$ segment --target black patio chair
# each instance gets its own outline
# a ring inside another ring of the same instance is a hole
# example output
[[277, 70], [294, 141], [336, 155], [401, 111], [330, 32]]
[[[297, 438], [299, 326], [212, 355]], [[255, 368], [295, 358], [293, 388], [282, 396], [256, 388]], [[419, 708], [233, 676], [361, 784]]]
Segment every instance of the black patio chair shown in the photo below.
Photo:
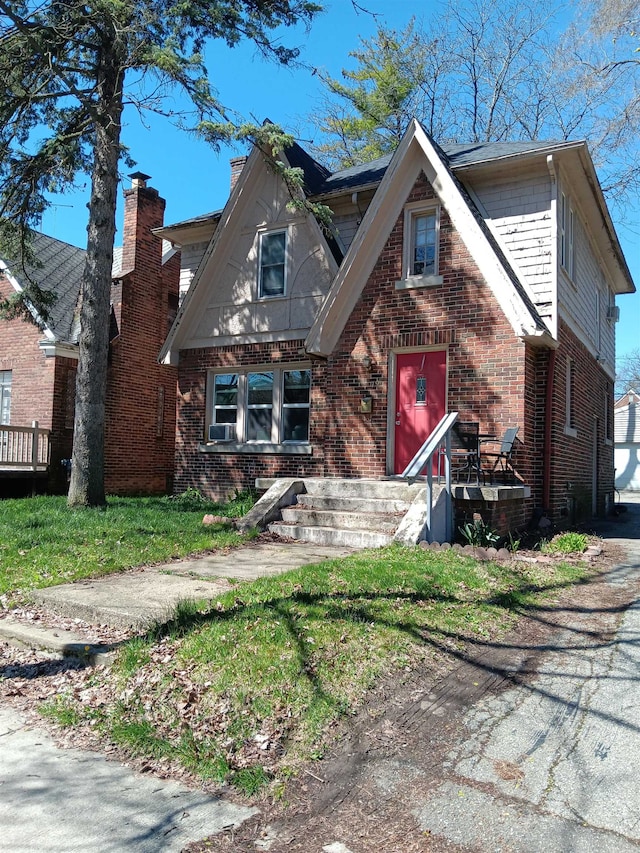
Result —
[[452, 447], [451, 456], [453, 477], [459, 482], [463, 476], [468, 484], [473, 480], [479, 483], [480, 475], [479, 442], [479, 424], [475, 422], [463, 422], [457, 421], [452, 428]]
[[512, 479], [516, 479], [515, 471], [512, 460], [515, 441], [520, 427], [510, 427], [505, 430], [498, 450], [481, 450], [481, 460], [486, 459], [493, 462], [488, 473], [492, 482], [500, 474], [504, 483], [507, 484], [507, 478]]

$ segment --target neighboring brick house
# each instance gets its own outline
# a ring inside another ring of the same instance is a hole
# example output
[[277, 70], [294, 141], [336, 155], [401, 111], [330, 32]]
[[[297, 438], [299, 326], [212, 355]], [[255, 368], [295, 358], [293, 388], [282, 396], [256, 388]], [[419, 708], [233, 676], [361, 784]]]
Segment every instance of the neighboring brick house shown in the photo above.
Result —
[[[176, 370], [157, 363], [157, 356], [177, 311], [180, 264], [179, 254], [152, 232], [163, 224], [165, 202], [155, 189], [146, 186], [146, 176], [135, 172], [131, 189], [125, 190], [123, 246], [115, 250], [112, 292], [111, 336], [107, 385], [105, 444], [105, 487], [108, 494], [164, 493], [172, 488], [174, 451]], [[26, 271], [9, 262], [0, 262], [0, 292], [4, 297], [20, 289], [26, 275], [55, 297], [46, 323], [33, 324], [24, 320], [0, 321], [0, 382], [2, 398], [2, 423], [14, 426], [30, 426], [32, 421], [51, 431], [47, 489], [60, 492], [66, 490], [67, 473], [61, 461], [71, 458], [78, 345], [78, 304], [86, 251], [37, 233], [32, 247], [41, 265]], [[0, 483], [16, 473], [0, 461]]]
[[[304, 170], [307, 197], [330, 206], [336, 231], [329, 240], [310, 213], [290, 206], [287, 188], [257, 149], [250, 154], [223, 211], [160, 230], [183, 249], [183, 282], [192, 282], [161, 355], [179, 369], [176, 490], [192, 486], [215, 496], [254, 484], [255, 478], [309, 476], [383, 479], [400, 473], [445, 411], [459, 411], [461, 420], [479, 422], [480, 432], [500, 436], [507, 427], [519, 426], [516, 468], [526, 490], [518, 508], [494, 507], [490, 519], [503, 527], [543, 511], [555, 518], [605, 511], [613, 497], [613, 392], [616, 295], [635, 291], [585, 143], [492, 143], [438, 147], [415, 121], [392, 157], [331, 174], [296, 145], [282, 159]], [[476, 491], [482, 511], [497, 495]]]

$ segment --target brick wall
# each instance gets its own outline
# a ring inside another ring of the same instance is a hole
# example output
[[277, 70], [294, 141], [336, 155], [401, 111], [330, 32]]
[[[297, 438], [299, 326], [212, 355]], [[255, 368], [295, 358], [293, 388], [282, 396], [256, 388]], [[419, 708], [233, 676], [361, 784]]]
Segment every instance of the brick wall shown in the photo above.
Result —
[[150, 230], [162, 225], [165, 203], [156, 190], [141, 185], [125, 191], [125, 213], [123, 243], [123, 278], [111, 289], [115, 315], [119, 323], [119, 336], [111, 345], [107, 392], [105, 447], [105, 488], [110, 494], [163, 493], [172, 487], [174, 453], [176, 369], [157, 364], [157, 355], [166, 337], [172, 313], [177, 305], [179, 273], [179, 255], [175, 256], [162, 268], [162, 241]]
[[[612, 382], [600, 365], [571, 331], [565, 323], [560, 322], [559, 340], [554, 377], [554, 398], [551, 442], [551, 512], [555, 520], [568, 522], [591, 517], [593, 492], [594, 438], [597, 471], [596, 502], [598, 515], [604, 513], [606, 496], [612, 497], [614, 485], [613, 444], [605, 440], [605, 401], [609, 395], [609, 405], [613, 405]], [[576, 435], [566, 433], [565, 426], [566, 361], [569, 357], [573, 362], [573, 423]]]
[[[0, 321], [0, 370], [12, 370], [12, 395], [10, 421], [14, 426], [30, 426], [35, 419], [40, 427], [51, 430], [51, 481], [49, 485], [51, 490], [65, 489], [60, 482], [59, 460], [65, 457], [68, 446], [67, 436], [56, 417], [55, 400], [59, 378], [55, 359], [45, 357], [38, 344], [43, 338], [43, 332], [34, 324], [22, 319]], [[6, 298], [15, 292], [7, 280], [0, 275], [0, 296]], [[76, 365], [65, 359], [72, 370]]]
[[[312, 363], [312, 409], [310, 441], [315, 453], [310, 457], [246, 454], [208, 454], [197, 451], [205, 430], [206, 371], [215, 368], [298, 360], [303, 341], [262, 346], [215, 348], [182, 352], [180, 365], [176, 470], [176, 491], [192, 486], [215, 496], [252, 485], [256, 476], [302, 476], [379, 477], [387, 474], [387, 402], [393, 353], [412, 347], [448, 349], [448, 410], [459, 410], [461, 420], [479, 420], [481, 432], [501, 435], [507, 426], [519, 425], [521, 442], [516, 463], [525, 482], [541, 478], [540, 443], [543, 434], [536, 388], [524, 387], [537, 377], [537, 355], [517, 338], [444, 210], [440, 226], [440, 269], [443, 285], [419, 290], [395, 290], [395, 282], [401, 278], [403, 238], [403, 214], [397, 221], [332, 356], [325, 362]], [[425, 178], [420, 179], [407, 201], [431, 200], [435, 197]], [[361, 397], [372, 396], [373, 404], [371, 414], [360, 413]], [[371, 358], [371, 367], [363, 365], [363, 356]]]

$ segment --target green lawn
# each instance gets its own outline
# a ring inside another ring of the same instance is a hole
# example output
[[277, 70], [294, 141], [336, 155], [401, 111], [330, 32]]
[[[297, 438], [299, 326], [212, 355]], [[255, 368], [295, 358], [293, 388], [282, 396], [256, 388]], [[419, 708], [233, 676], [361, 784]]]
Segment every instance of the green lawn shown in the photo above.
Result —
[[251, 504], [250, 498], [242, 498], [223, 506], [203, 502], [194, 492], [179, 498], [110, 498], [106, 509], [68, 509], [65, 498], [49, 496], [0, 501], [0, 594], [21, 591], [119, 571], [135, 566], [160, 562], [196, 552], [222, 548], [237, 544], [244, 539], [227, 525], [202, 526], [204, 512], [235, 516], [243, 514]]
[[573, 564], [483, 564], [449, 551], [441, 552], [391, 546], [241, 585], [212, 604], [180, 607], [173, 624], [126, 643], [113, 670], [90, 674], [85, 689], [70, 689], [46, 704], [42, 711], [65, 725], [82, 725], [149, 761], [181, 764], [204, 778], [229, 781], [250, 793], [271, 780], [278, 784], [304, 760], [320, 755], [337, 721], [352, 713], [364, 700], [367, 691], [384, 673], [402, 674], [439, 651], [459, 649], [465, 640], [496, 638], [511, 625], [524, 608], [532, 608], [583, 576], [587, 568]]

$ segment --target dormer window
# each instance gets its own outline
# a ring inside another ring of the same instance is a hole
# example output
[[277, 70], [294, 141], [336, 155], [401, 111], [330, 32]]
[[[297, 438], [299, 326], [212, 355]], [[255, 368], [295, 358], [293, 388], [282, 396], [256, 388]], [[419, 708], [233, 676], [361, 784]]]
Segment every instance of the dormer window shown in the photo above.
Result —
[[440, 221], [439, 208], [434, 206], [425, 208], [424, 203], [409, 204], [405, 209], [404, 229], [403, 274], [402, 280], [396, 283], [396, 289], [409, 289], [439, 285], [442, 284], [442, 277], [438, 274], [439, 254], [438, 250]]
[[260, 233], [259, 262], [259, 283], [258, 290], [259, 298], [268, 298], [281, 296], [285, 295], [286, 273], [286, 230], [272, 232]]

